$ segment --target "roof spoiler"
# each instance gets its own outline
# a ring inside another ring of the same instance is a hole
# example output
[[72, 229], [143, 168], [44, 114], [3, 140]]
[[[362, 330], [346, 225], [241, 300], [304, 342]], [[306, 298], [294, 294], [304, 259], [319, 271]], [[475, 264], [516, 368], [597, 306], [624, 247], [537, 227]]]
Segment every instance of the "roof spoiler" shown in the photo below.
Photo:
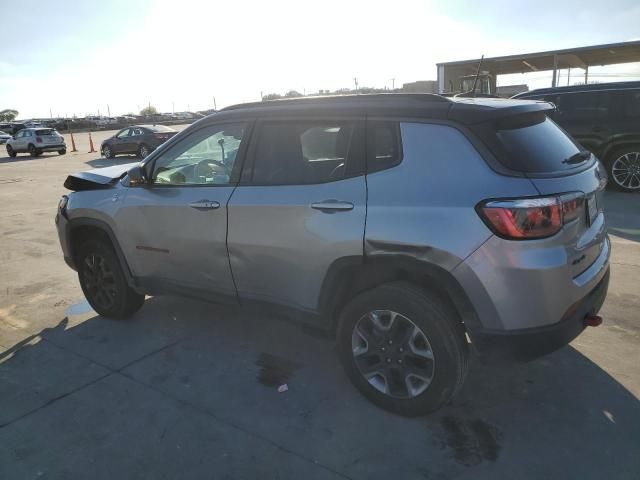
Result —
[[[455, 102], [449, 110], [448, 119], [467, 125], [497, 120], [512, 116], [538, 112], [543, 112], [547, 113], [552, 111], [556, 108], [552, 103], [537, 101], [513, 101], [513, 105], [503, 106], [500, 108], [496, 108], [488, 103], [485, 104], [477, 102]], [[502, 102], [506, 100], [496, 100]]]

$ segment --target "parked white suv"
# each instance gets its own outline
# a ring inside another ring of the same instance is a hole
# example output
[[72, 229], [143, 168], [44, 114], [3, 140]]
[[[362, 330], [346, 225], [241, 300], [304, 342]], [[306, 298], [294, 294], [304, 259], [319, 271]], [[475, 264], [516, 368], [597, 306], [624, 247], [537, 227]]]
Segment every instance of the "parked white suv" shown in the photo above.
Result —
[[16, 133], [12, 139], [8, 140], [6, 145], [7, 153], [10, 157], [16, 157], [17, 153], [28, 153], [33, 157], [40, 156], [43, 152], [56, 151], [61, 155], [66, 154], [66, 144], [63, 136], [58, 133], [55, 129], [49, 128], [25, 128]]

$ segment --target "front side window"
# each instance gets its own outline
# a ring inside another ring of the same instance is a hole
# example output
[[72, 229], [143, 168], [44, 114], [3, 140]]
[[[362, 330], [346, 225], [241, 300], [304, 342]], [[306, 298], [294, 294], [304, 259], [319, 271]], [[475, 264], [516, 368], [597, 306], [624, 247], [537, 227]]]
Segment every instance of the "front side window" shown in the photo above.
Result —
[[128, 137], [130, 133], [130, 129], [126, 129], [117, 134], [117, 138], [123, 138]]
[[226, 185], [230, 183], [236, 160], [246, 129], [246, 123], [231, 123], [205, 127], [193, 133], [174, 145], [158, 157], [155, 163], [152, 179], [154, 184], [163, 185]]
[[276, 122], [263, 124], [258, 136], [255, 152], [252, 180], [253, 184], [270, 185], [305, 184], [323, 183], [343, 179], [348, 173], [348, 164], [356, 127], [355, 122], [343, 121], [303, 121], [299, 122]]
[[586, 120], [599, 119], [607, 117], [609, 112], [609, 92], [586, 92], [582, 93], [558, 94], [556, 103], [558, 118], [569, 120]]

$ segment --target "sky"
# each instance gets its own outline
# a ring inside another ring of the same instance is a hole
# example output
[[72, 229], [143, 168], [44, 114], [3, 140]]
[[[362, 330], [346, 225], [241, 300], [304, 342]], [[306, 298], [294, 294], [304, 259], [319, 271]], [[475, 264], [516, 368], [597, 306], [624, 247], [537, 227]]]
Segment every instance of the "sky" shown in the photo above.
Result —
[[[387, 87], [417, 80], [436, 80], [436, 62], [541, 51], [640, 39], [640, 3], [636, 0], [570, 0], [562, 1], [484, 0], [480, 2], [414, 0], [376, 1], [290, 0], [256, 1], [138, 0], [35, 2], [28, 8], [18, 8], [14, 0], [0, 0], [0, 11], [10, 12], [10, 22], [3, 21], [0, 54], [0, 107], [17, 109], [21, 118], [60, 116], [136, 113], [149, 103], [163, 112], [209, 109], [216, 103], [218, 108], [239, 102], [259, 100], [261, 93], [284, 93], [292, 89], [307, 93], [353, 86], [355, 76], [360, 86]], [[596, 77], [599, 73], [624, 75], [620, 79], [640, 79], [640, 63], [590, 70], [591, 79], [606, 81], [613, 77]], [[541, 73], [500, 77], [499, 84], [529, 83], [530, 87], [549, 86], [550, 75]]]

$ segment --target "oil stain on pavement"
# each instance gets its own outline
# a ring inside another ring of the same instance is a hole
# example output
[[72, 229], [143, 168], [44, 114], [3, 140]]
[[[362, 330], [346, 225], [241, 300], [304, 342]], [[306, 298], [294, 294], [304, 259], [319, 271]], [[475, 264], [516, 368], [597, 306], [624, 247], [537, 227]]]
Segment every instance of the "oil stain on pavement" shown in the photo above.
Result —
[[296, 362], [287, 359], [263, 352], [261, 353], [256, 361], [256, 365], [260, 368], [257, 378], [260, 383], [269, 387], [276, 387], [285, 384], [299, 366]]
[[501, 433], [498, 428], [480, 419], [462, 420], [452, 416], [446, 416], [440, 421], [445, 433], [445, 443], [453, 452], [454, 458], [460, 464], [467, 466], [474, 466], [486, 461], [496, 461], [499, 455], [500, 448]]

